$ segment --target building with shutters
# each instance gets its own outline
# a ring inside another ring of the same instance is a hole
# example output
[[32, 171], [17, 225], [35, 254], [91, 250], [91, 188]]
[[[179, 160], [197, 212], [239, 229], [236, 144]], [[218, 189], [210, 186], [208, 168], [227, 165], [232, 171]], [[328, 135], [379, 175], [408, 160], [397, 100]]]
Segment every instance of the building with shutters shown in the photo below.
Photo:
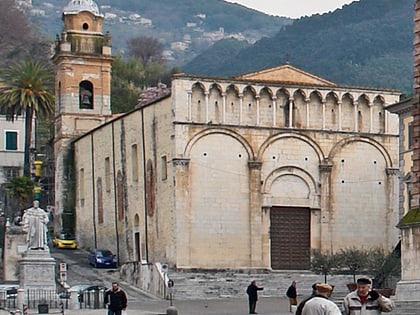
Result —
[[74, 205], [77, 241], [81, 248], [107, 247], [117, 254], [120, 264], [128, 262], [163, 262], [179, 268], [219, 269], [223, 268], [308, 269], [312, 249], [328, 252], [355, 246], [393, 248], [398, 240], [398, 231], [395, 227], [401, 217], [398, 211], [398, 131], [398, 116], [388, 111], [386, 107], [399, 101], [400, 92], [393, 90], [341, 86], [288, 64], [231, 78], [198, 76], [179, 74], [173, 77], [170, 94], [141, 105], [132, 111], [113, 119], [110, 114], [110, 45], [101, 28], [102, 17], [92, 0], [72, 0], [63, 13], [65, 28], [58, 41], [55, 55], [57, 104], [56, 115], [56, 214], [63, 214], [65, 201]]

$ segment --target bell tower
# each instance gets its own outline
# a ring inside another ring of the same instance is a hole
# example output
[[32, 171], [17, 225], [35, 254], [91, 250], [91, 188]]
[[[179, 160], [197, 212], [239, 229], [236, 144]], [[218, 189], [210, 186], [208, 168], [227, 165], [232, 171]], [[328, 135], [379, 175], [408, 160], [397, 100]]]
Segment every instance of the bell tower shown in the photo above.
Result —
[[104, 123], [111, 117], [111, 106], [110, 102], [111, 90], [110, 84], [111, 78], [111, 64], [113, 60], [111, 53], [111, 37], [109, 33], [103, 35], [102, 28], [104, 16], [100, 14], [98, 6], [93, 0], [71, 0], [63, 10], [62, 18], [64, 26], [61, 36], [57, 35], [54, 52], [52, 59], [55, 65], [55, 93], [56, 97], [55, 118], [55, 137], [54, 141], [55, 163], [55, 200], [54, 231], [58, 233], [63, 227], [63, 212], [68, 218], [74, 210], [74, 195], [73, 183], [71, 166], [73, 157], [71, 153], [71, 140]]

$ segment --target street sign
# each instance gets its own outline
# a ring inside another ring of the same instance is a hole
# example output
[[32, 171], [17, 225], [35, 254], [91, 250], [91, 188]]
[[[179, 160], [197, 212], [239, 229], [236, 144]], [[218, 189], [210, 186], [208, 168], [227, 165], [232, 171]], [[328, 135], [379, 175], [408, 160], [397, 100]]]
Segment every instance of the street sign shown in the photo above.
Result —
[[67, 271], [67, 264], [65, 263], [60, 263], [59, 266], [60, 264], [59, 268], [60, 266], [60, 271]]
[[60, 271], [60, 281], [65, 282], [67, 281], [67, 273], [66, 271], [62, 271], [61, 273]]

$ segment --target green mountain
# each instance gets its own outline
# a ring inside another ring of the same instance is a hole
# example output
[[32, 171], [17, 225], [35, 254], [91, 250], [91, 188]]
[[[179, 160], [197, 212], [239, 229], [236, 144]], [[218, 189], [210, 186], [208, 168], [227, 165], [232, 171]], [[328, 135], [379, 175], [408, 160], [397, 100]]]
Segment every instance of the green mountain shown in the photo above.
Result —
[[[112, 36], [113, 52], [124, 51], [128, 39], [141, 36], [155, 37], [161, 41], [165, 48], [166, 57], [172, 65], [181, 65], [187, 62], [219, 40], [233, 37], [254, 42], [265, 36], [272, 36], [276, 33], [285, 25], [292, 23], [291, 19], [267, 15], [240, 5], [218, 0], [158, 0], [95, 0], [105, 18], [103, 29], [110, 32]], [[68, 4], [70, 0], [32, 0], [32, 5], [24, 7], [25, 11], [38, 26], [42, 30], [52, 38], [62, 30], [61, 15], [64, 7]]]
[[[285, 26], [274, 36], [261, 39], [254, 44], [239, 50], [231, 41], [218, 43], [182, 67], [183, 72], [195, 74], [222, 76], [230, 76], [262, 69], [288, 62], [295, 66], [340, 84], [376, 87], [386, 87], [399, 89], [407, 93], [412, 92], [413, 72], [413, 30], [414, 0], [361, 0], [345, 6], [331, 13], [302, 18], [289, 25]], [[220, 50], [226, 50], [228, 53], [220, 54]]]

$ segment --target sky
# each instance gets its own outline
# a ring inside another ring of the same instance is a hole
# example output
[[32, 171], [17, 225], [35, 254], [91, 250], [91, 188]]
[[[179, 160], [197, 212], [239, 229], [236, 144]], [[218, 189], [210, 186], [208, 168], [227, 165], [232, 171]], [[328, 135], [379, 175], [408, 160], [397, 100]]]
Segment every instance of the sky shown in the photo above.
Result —
[[309, 16], [318, 13], [322, 14], [340, 8], [344, 5], [358, 0], [225, 0], [231, 2], [238, 3], [245, 6], [268, 14], [288, 17], [293, 18], [298, 18], [304, 16]]

